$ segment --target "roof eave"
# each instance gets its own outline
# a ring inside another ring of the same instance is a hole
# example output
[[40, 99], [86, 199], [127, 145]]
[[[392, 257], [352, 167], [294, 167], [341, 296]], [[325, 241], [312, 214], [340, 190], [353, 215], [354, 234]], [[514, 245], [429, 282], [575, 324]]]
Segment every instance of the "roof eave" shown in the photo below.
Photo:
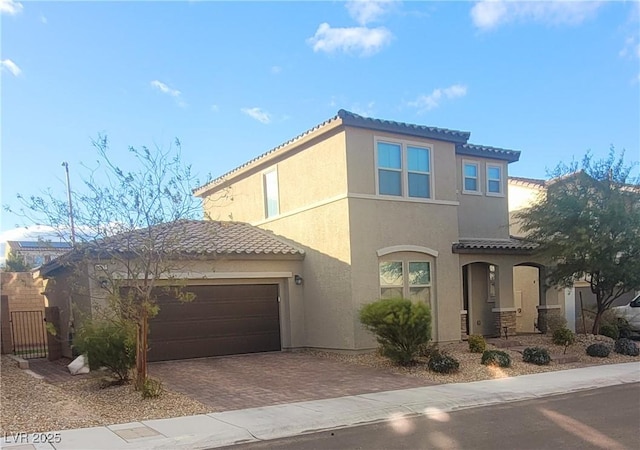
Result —
[[516, 150], [500, 149], [494, 147], [483, 149], [482, 146], [466, 147], [460, 145], [456, 147], [456, 154], [467, 156], [481, 157], [491, 159], [496, 159], [506, 161], [510, 163], [519, 161], [521, 152]]
[[430, 130], [397, 122], [387, 121], [356, 116], [346, 113], [341, 115], [342, 110], [338, 113], [342, 119], [342, 123], [347, 126], [404, 135], [431, 139], [459, 144], [463, 144], [467, 142], [470, 136], [469, 132], [446, 130]]

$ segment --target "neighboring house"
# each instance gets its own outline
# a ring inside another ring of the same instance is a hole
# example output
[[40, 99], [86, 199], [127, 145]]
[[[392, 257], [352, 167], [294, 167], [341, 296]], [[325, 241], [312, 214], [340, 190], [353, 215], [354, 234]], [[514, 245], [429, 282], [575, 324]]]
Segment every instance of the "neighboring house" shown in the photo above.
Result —
[[71, 244], [64, 242], [54, 242], [40, 240], [36, 241], [7, 241], [5, 248], [5, 261], [10, 253], [22, 257], [27, 265], [31, 267], [38, 267], [67, 252], [71, 249]]
[[[549, 187], [560, 181], [565, 177], [547, 180], [519, 177], [508, 177], [508, 186], [509, 207], [511, 235], [523, 238], [524, 234], [520, 229], [518, 223], [514, 218], [514, 214], [535, 204]], [[557, 303], [561, 312], [567, 320], [568, 327], [574, 331], [581, 328], [582, 318], [582, 309], [595, 311], [596, 307], [596, 297], [591, 291], [589, 283], [584, 280], [576, 281], [573, 287], [562, 289], [556, 289], [558, 296]], [[514, 295], [522, 303], [524, 311], [531, 311], [538, 303], [537, 292], [532, 288], [538, 281], [536, 275], [527, 268], [519, 268], [514, 273]], [[633, 291], [623, 295], [614, 301], [612, 306], [627, 305], [634, 295]], [[520, 329], [517, 331], [530, 331]], [[525, 327], [526, 322], [522, 321]]]
[[[300, 283], [304, 251], [272, 233], [245, 223], [183, 220], [168, 224], [114, 236], [98, 245], [88, 243], [40, 268], [40, 275], [49, 281], [44, 293], [50, 307], [58, 307], [60, 317], [56, 334], [62, 342], [62, 356], [72, 357], [72, 337], [87, 318], [99, 318], [108, 305], [109, 281], [120, 278], [125, 285], [130, 276], [132, 263], [127, 270], [122, 261], [135, 258], [129, 249], [148, 244], [148, 236], [158, 237], [150, 240], [164, 243], [158, 248], [168, 255], [157, 275], [159, 314], [150, 321], [149, 348], [149, 361], [178, 359], [287, 349], [298, 345], [303, 340], [304, 305]], [[195, 301], [181, 303], [159, 288], [175, 285], [195, 294]]]
[[[557, 292], [542, 288], [543, 268], [533, 255], [534, 246], [510, 236], [507, 188], [508, 164], [518, 161], [521, 152], [467, 143], [471, 133], [453, 130], [367, 118], [340, 109], [337, 115], [194, 191], [203, 201], [206, 216], [218, 220], [233, 219], [266, 229], [291, 240], [306, 252], [301, 271], [303, 280], [300, 303], [290, 304], [286, 298], [280, 306], [282, 328], [296, 329], [286, 347], [362, 351], [375, 348], [375, 340], [359, 323], [359, 309], [366, 304], [381, 298], [403, 296], [430, 304], [434, 323], [433, 338], [437, 341], [457, 341], [469, 334], [493, 335], [516, 332], [518, 310], [514, 293], [514, 268], [525, 266], [538, 274], [538, 315], [559, 309]], [[220, 202], [222, 192], [232, 201]]]

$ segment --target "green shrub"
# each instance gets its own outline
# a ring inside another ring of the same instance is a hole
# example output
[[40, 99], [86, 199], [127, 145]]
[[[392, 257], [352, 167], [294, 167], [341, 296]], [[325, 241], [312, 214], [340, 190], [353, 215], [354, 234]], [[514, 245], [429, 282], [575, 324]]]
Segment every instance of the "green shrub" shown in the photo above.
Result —
[[150, 377], [145, 379], [142, 388], [142, 397], [146, 399], [149, 398], [155, 398], [159, 397], [164, 390], [163, 386], [161, 381]]
[[557, 345], [561, 345], [565, 347], [563, 353], [566, 353], [566, 349], [575, 342], [575, 335], [572, 331], [567, 328], [560, 328], [553, 333], [552, 338], [552, 342]]
[[595, 343], [590, 345], [586, 349], [587, 355], [594, 357], [600, 357], [602, 358], [607, 357], [610, 353], [610, 347], [602, 343]]
[[471, 353], [483, 353], [486, 349], [486, 342], [483, 336], [477, 335], [470, 335], [468, 338], [469, 349]]
[[640, 349], [632, 340], [625, 338], [621, 338], [616, 340], [614, 346], [614, 351], [619, 354], [631, 356], [640, 356]]
[[547, 365], [551, 362], [551, 358], [546, 348], [536, 347], [532, 347], [530, 348], [526, 348], [523, 353], [523, 361], [529, 363], [540, 365]]
[[628, 320], [624, 318], [620, 317], [618, 317], [615, 324], [617, 327], [619, 331], [619, 338], [630, 338], [632, 335], [632, 329], [630, 324]]
[[612, 324], [607, 324], [600, 325], [599, 333], [600, 335], [609, 337], [615, 340], [619, 338], [619, 330], [617, 326]]
[[505, 368], [511, 366], [511, 358], [509, 354], [503, 351], [497, 350], [485, 350], [482, 355], [481, 362], [483, 365], [504, 367]]
[[407, 365], [413, 362], [422, 345], [428, 342], [431, 336], [431, 314], [428, 306], [423, 303], [400, 298], [394, 299], [383, 299], [364, 306], [360, 312], [360, 319], [367, 329], [374, 333], [378, 342], [381, 346], [383, 355], [402, 365]]
[[443, 373], [447, 374], [454, 373], [458, 372], [459, 368], [459, 361], [452, 356], [444, 352], [434, 351], [431, 356], [428, 362], [428, 368], [432, 371], [438, 373]]
[[125, 381], [129, 380], [131, 369], [135, 366], [136, 350], [136, 334], [134, 324], [122, 321], [86, 321], [78, 331], [74, 340], [74, 346], [81, 354], [85, 354], [88, 359], [89, 367], [93, 370], [105, 367], [120, 381]]

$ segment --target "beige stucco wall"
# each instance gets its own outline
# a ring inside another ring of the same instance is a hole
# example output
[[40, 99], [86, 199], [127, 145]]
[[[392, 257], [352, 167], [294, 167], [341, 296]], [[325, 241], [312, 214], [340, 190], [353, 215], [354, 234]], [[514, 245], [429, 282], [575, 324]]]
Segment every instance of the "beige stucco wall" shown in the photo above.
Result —
[[[379, 258], [376, 251], [387, 247], [409, 245], [421, 246], [437, 251], [439, 255], [432, 259], [432, 314], [434, 321], [434, 338], [439, 341], [460, 340], [460, 273], [458, 256], [451, 251], [451, 243], [457, 239], [457, 219], [455, 206], [365, 199], [350, 199], [351, 235], [350, 233], [351, 247], [353, 302], [354, 315], [365, 304], [380, 298], [379, 267]], [[357, 332], [357, 343], [360, 348], [372, 345], [371, 337], [361, 329], [359, 322], [354, 322]], [[416, 254], [417, 260], [431, 260], [423, 254]]]
[[[266, 221], [263, 178], [264, 173], [273, 170], [277, 170], [280, 216], [296, 213], [300, 209], [328, 201], [347, 194], [347, 180], [344, 130], [332, 129], [323, 135], [324, 139], [312, 139], [289, 151], [281, 157], [275, 157], [259, 163], [237, 180], [230, 176], [228, 182], [222, 183], [217, 187], [218, 191], [205, 198], [204, 203], [205, 216], [213, 220], [235, 220], [254, 224]], [[219, 199], [220, 193], [227, 188], [226, 198]]]
[[[508, 166], [507, 162], [459, 155], [456, 158], [456, 189], [458, 193], [457, 198], [460, 203], [458, 221], [459, 219], [460, 238], [509, 238], [509, 219], [507, 193], [507, 182]], [[463, 184], [462, 167], [463, 161], [479, 163], [479, 179], [480, 195], [463, 193]], [[487, 195], [486, 167], [488, 163], [502, 166], [503, 196]]]
[[[431, 172], [433, 189], [432, 194], [432, 200], [456, 202], [455, 185], [455, 144], [421, 138], [400, 136], [400, 135], [349, 127], [346, 131], [348, 175], [348, 185], [350, 194], [376, 195], [376, 180], [375, 143], [376, 139], [392, 142], [402, 142], [431, 147]], [[413, 201], [421, 201], [428, 202], [429, 200], [410, 199]], [[397, 196], [391, 199], [398, 200]]]

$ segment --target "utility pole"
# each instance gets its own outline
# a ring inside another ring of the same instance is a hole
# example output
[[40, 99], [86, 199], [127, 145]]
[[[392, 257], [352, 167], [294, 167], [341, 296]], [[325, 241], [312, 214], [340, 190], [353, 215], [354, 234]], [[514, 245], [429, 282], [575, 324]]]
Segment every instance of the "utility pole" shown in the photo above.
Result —
[[71, 239], [72, 245], [74, 248], [76, 243], [75, 238], [75, 232], [73, 212], [72, 205], [72, 197], [71, 193], [70, 180], [68, 164], [67, 162], [62, 162], [62, 164], [65, 168], [66, 174], [67, 190], [68, 196], [69, 216], [71, 231]]

